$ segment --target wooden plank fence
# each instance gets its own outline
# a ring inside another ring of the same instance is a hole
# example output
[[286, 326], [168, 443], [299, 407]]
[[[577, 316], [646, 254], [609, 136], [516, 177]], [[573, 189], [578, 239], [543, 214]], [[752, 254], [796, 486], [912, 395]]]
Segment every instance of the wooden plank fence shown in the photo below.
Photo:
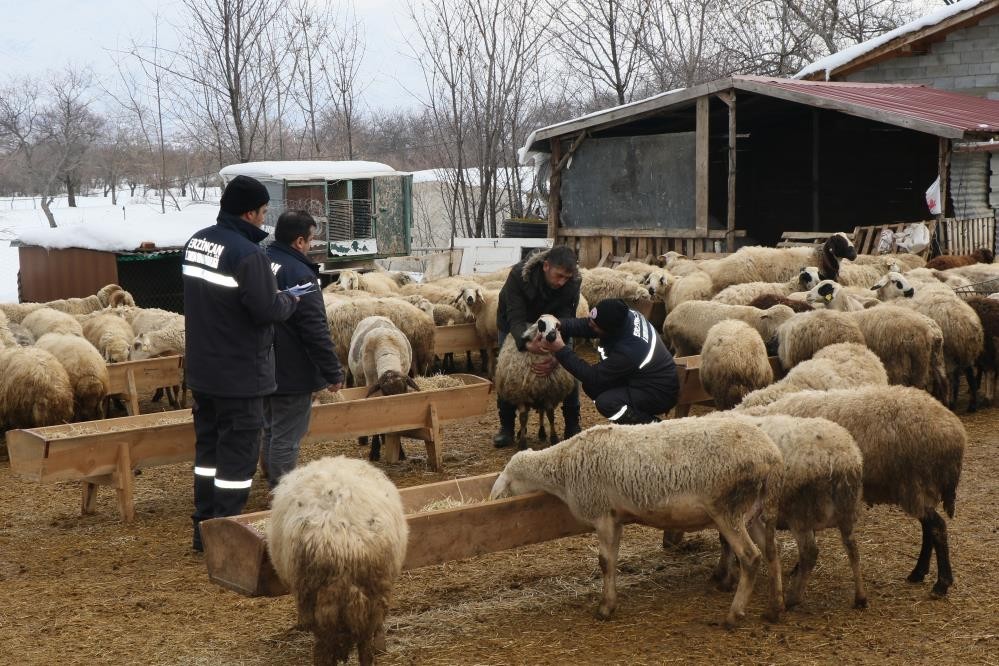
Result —
[[[729, 232], [721, 230], [669, 229], [665, 230], [639, 229], [563, 228], [559, 228], [557, 242], [565, 244], [576, 252], [580, 266], [587, 268], [596, 267], [602, 260], [614, 262], [609, 257], [621, 257], [628, 255], [631, 260], [646, 261], [672, 250], [690, 257], [699, 256], [704, 253], [722, 252], [726, 249]], [[734, 237], [745, 237], [745, 230], [735, 230], [730, 234]]]
[[970, 254], [980, 248], [995, 249], [995, 236], [996, 220], [993, 216], [986, 218], [962, 219], [944, 219], [938, 229], [938, 240], [941, 254], [954, 255]]

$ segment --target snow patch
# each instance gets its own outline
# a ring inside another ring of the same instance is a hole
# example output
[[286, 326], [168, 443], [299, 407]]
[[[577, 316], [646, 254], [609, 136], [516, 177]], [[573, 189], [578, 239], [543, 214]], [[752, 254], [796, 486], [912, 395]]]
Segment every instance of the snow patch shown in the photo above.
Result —
[[331, 180], [346, 178], [368, 178], [384, 175], [403, 175], [390, 166], [382, 163], [367, 161], [319, 161], [302, 160], [298, 161], [265, 161], [234, 164], [222, 168], [218, 173], [227, 180], [239, 174], [259, 179], [274, 180], [294, 179]]

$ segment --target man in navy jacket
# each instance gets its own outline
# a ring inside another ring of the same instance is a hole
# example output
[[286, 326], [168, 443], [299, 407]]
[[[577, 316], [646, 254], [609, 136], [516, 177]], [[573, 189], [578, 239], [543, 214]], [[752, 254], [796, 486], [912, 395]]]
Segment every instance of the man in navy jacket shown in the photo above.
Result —
[[[648, 320], [619, 299], [604, 299], [592, 309], [588, 318], [562, 319], [554, 342], [540, 341], [543, 350], [552, 352], [560, 364], [581, 382], [584, 392], [593, 399], [599, 413], [618, 424], [633, 424], [650, 423], [658, 420], [655, 415], [665, 413], [675, 405], [679, 394], [679, 383], [673, 358]], [[593, 366], [581, 359], [563, 342], [562, 338], [586, 337], [599, 338], [598, 351], [602, 360]]]
[[342, 388], [344, 377], [341, 365], [335, 354], [319, 284], [319, 267], [306, 256], [317, 227], [315, 220], [306, 211], [285, 211], [278, 219], [274, 233], [275, 241], [265, 250], [276, 278], [278, 288], [282, 290], [301, 285], [314, 285], [314, 291], [303, 295], [294, 314], [286, 321], [275, 324], [275, 345], [277, 390], [265, 401], [265, 423], [262, 458], [271, 490], [296, 464], [301, 440], [308, 430], [313, 392], [325, 389], [335, 392]]
[[241, 175], [229, 182], [222, 196], [216, 224], [196, 232], [184, 246], [183, 272], [186, 337], [185, 362], [186, 384], [192, 389], [196, 448], [194, 486], [194, 550], [202, 550], [199, 525], [205, 519], [239, 514], [247, 501], [257, 463], [263, 419], [263, 400], [277, 388], [273, 352], [274, 324], [293, 315], [298, 298], [279, 292], [268, 260], [258, 243], [268, 235], [262, 229], [270, 196], [260, 181]]

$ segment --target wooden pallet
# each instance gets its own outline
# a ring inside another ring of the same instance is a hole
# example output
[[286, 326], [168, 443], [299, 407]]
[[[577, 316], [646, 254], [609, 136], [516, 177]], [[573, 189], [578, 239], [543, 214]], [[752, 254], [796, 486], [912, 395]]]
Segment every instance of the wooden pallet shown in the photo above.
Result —
[[[797, 231], [786, 231], [781, 234], [780, 240], [775, 247], [780, 248], [821, 245], [832, 235], [837, 232]], [[845, 234], [850, 238], [850, 233]]]
[[139, 402], [139, 394], [150, 392], [162, 387], [183, 386], [183, 356], [176, 355], [142, 360], [108, 364], [110, 383], [108, 395], [123, 398], [130, 416], [140, 415]]
[[[403, 568], [409, 570], [588, 532], [592, 529], [575, 519], [564, 503], [555, 497], [544, 493], [532, 493], [486, 502], [498, 473], [400, 489], [409, 528], [408, 546]], [[288, 589], [277, 576], [268, 555], [265, 536], [252, 525], [269, 519], [270, 511], [203, 521], [200, 527], [209, 579], [216, 584], [246, 596], [280, 596], [288, 593]], [[430, 502], [446, 498], [476, 502], [453, 508], [431, 511], [421, 510]]]
[[[878, 244], [882, 231], [888, 230], [894, 233], [901, 231], [912, 222], [901, 222], [888, 224], [871, 226], [855, 227], [852, 238], [858, 254], [878, 254]], [[916, 254], [925, 258], [931, 251], [933, 240], [937, 227], [937, 219], [922, 221], [929, 229], [931, 241], [924, 250]], [[888, 252], [897, 251], [893, 243]]]
[[[195, 436], [190, 410], [175, 411], [13, 431], [7, 432], [7, 443], [12, 471], [27, 480], [44, 483], [78, 481], [83, 484], [82, 513], [94, 512], [97, 485], [110, 485], [116, 490], [120, 515], [126, 523], [134, 519], [133, 470], [194, 460]], [[341, 390], [344, 401], [313, 407], [307, 437], [324, 440], [383, 434], [385, 439], [381, 455], [387, 463], [399, 460], [400, 438], [404, 436], [423, 440], [427, 450], [427, 464], [434, 472], [440, 469], [443, 443], [441, 429], [443, 423], [483, 413], [489, 404], [493, 388], [490, 381], [472, 375], [457, 374], [464, 386], [399, 395], [365, 398], [366, 387]]]

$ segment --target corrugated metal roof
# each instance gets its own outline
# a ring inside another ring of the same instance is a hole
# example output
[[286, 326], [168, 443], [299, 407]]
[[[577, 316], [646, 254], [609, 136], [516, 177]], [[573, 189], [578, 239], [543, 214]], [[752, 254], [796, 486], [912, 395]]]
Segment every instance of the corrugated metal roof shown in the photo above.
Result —
[[748, 92], [857, 116], [946, 138], [961, 139], [976, 135], [999, 135], [999, 101], [915, 84], [891, 84], [813, 81], [753, 76], [736, 76], [655, 96], [535, 130], [530, 135], [520, 153], [525, 160], [529, 151], [548, 151], [546, 139], [576, 135], [583, 130], [599, 131], [690, 105], [697, 98], [731, 90]]
[[818, 100], [828, 100], [890, 114], [894, 116], [916, 119], [949, 127], [968, 133], [999, 133], [999, 101], [919, 85], [833, 82], [822, 82], [755, 77], [738, 77], [742, 79], [759, 81], [773, 89], [799, 92]]

